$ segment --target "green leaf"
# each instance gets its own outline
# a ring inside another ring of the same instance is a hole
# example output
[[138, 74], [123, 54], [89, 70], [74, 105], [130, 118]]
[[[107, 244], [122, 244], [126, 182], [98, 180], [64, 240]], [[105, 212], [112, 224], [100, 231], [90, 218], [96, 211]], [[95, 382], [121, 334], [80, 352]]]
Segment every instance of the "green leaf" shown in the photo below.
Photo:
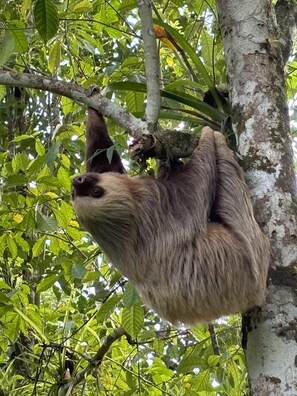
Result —
[[140, 331], [144, 322], [144, 314], [142, 306], [138, 303], [129, 308], [125, 308], [123, 309], [122, 318], [122, 325], [126, 332], [130, 334], [132, 338], [136, 338], [136, 337]]
[[54, 208], [52, 209], [59, 226], [65, 229], [68, 227], [69, 221], [69, 215], [67, 212], [63, 212], [59, 207], [59, 209]]
[[39, 284], [38, 282], [37, 288], [37, 292], [43, 292], [43, 291], [47, 290], [53, 286], [53, 285], [57, 280], [58, 279], [58, 275], [54, 274], [56, 275], [52, 275], [45, 277]]
[[115, 295], [111, 297], [108, 300], [103, 303], [98, 312], [96, 316], [97, 321], [100, 322], [104, 322], [107, 317], [109, 317], [111, 312], [115, 307], [121, 298], [121, 296], [117, 296]]
[[25, 175], [19, 174], [15, 174], [7, 177], [6, 181], [6, 185], [7, 187], [11, 187], [16, 186], [23, 185], [23, 186], [27, 184], [29, 180], [27, 176]]
[[37, 257], [43, 252], [46, 240], [46, 236], [43, 236], [37, 240], [32, 249], [32, 253], [33, 257]]
[[88, 271], [86, 269], [83, 265], [78, 264], [74, 264], [72, 267], [72, 274], [74, 277], [75, 278], [82, 280]]
[[59, 181], [59, 183], [65, 190], [70, 191], [71, 189], [71, 183], [70, 179], [69, 174], [65, 168], [64, 167], [60, 167], [57, 174], [57, 177]]
[[[10, 298], [6, 297], [8, 296], [2, 292], [0, 292], [0, 304], [2, 304], [3, 306], [3, 304], [7, 305], [7, 304], [11, 303], [11, 302]], [[2, 288], [0, 284], [0, 289], [4, 288], [3, 287]]]
[[42, 39], [46, 42], [50, 39], [57, 33], [59, 25], [59, 20], [58, 13], [56, 7], [51, 0], [36, 0], [35, 6], [33, 10], [36, 27]]
[[38, 155], [44, 155], [45, 153], [45, 148], [44, 146], [39, 139], [36, 139], [35, 144], [35, 149]]
[[131, 112], [133, 113], [138, 112], [144, 113], [145, 108], [144, 103], [144, 97], [143, 93], [134, 91], [129, 91], [128, 93], [127, 91], [126, 97], [127, 109]]
[[178, 367], [177, 372], [180, 374], [185, 374], [190, 372], [198, 368], [202, 365], [205, 365], [205, 360], [200, 358], [199, 356], [192, 354], [191, 355], [184, 357], [180, 363]]
[[5, 281], [0, 279], [0, 288], [1, 290], [5, 289], [9, 289], [10, 290], [11, 288]]
[[43, 176], [37, 179], [38, 184], [43, 184], [47, 186], [56, 187], [60, 187], [60, 183], [58, 179], [56, 177], [49, 175], [47, 176]]
[[10, 320], [5, 322], [4, 330], [4, 334], [9, 338], [11, 342], [15, 342], [17, 338], [19, 335], [21, 324], [20, 325], [21, 320], [20, 316], [17, 314], [13, 312], [12, 312], [9, 319], [12, 319]]
[[12, 258], [14, 258], [15, 259], [18, 255], [18, 251], [17, 246], [13, 238], [11, 237], [13, 236], [8, 236], [7, 241], [7, 246], [11, 253]]
[[220, 361], [221, 357], [217, 355], [213, 355], [209, 356], [207, 360], [210, 367], [215, 367]]
[[0, 101], [5, 97], [7, 92], [6, 91], [6, 87], [2, 85], [0, 85]]
[[129, 282], [125, 285], [125, 291], [123, 295], [123, 302], [126, 308], [131, 308], [135, 303], [140, 301], [140, 298], [138, 293], [134, 286]]
[[13, 142], [20, 142], [26, 140], [34, 140], [34, 137], [32, 136], [25, 135], [21, 135], [16, 137], [13, 139]]
[[0, 253], [2, 257], [7, 246], [7, 235], [5, 232], [4, 234], [0, 236]]
[[12, 160], [12, 167], [14, 172], [17, 173], [20, 171], [24, 171], [26, 170], [28, 166], [30, 161], [27, 155], [23, 153], [19, 153], [14, 156]]
[[[199, 111], [203, 114], [209, 116], [213, 120], [222, 122], [226, 119], [226, 115], [218, 110], [213, 108], [202, 101], [191, 95], [181, 92], [172, 92], [164, 90], [160, 90], [161, 97], [170, 99], [177, 102], [191, 107]], [[127, 81], [122, 82], [117, 82], [109, 85], [108, 92], [117, 91], [129, 91], [146, 92], [146, 85], [142, 83]]]
[[174, 376], [174, 372], [166, 367], [165, 363], [159, 358], [155, 358], [150, 370], [153, 378], [155, 382], [159, 384], [159, 383], [163, 382], [168, 381]]
[[15, 242], [21, 247], [24, 252], [28, 253], [30, 249], [30, 245], [29, 244], [21, 235], [17, 234], [15, 237]]
[[196, 375], [195, 377], [194, 386], [196, 391], [213, 391], [213, 387], [211, 386], [211, 382], [210, 371], [208, 370], [204, 370]]
[[34, 329], [39, 336], [41, 340], [42, 340], [47, 343], [49, 343], [49, 341], [45, 334], [43, 333], [42, 329], [39, 328], [37, 324], [32, 321], [26, 314], [16, 307], [14, 307], [14, 311], [28, 324]]
[[39, 231], [44, 232], [52, 232], [56, 230], [58, 226], [58, 224], [56, 220], [53, 216], [50, 216], [42, 215], [40, 212], [36, 213], [36, 225]]
[[60, 142], [54, 142], [50, 147], [47, 152], [46, 155], [46, 162], [50, 169], [53, 170], [54, 168], [55, 161], [57, 160], [57, 155], [58, 155], [61, 144]]
[[52, 74], [55, 74], [58, 69], [60, 65], [61, 45], [60, 41], [58, 40], [57, 39], [51, 48], [49, 55], [48, 66], [49, 69]]
[[14, 40], [14, 42], [15, 48], [18, 53], [24, 54], [28, 52], [29, 48], [27, 38], [24, 31], [25, 27], [24, 23], [19, 21], [16, 21], [12, 23], [10, 32]]
[[75, 11], [73, 12], [80, 14], [84, 12], [88, 11], [92, 9], [92, 6], [90, 2], [86, 0], [82, 0], [84, 1], [81, 1], [77, 4], [75, 6], [73, 10]]
[[10, 32], [11, 31], [5, 30], [2, 31], [4, 32], [0, 38], [0, 66], [4, 65], [9, 59], [13, 54], [14, 50], [14, 42], [13, 37]]

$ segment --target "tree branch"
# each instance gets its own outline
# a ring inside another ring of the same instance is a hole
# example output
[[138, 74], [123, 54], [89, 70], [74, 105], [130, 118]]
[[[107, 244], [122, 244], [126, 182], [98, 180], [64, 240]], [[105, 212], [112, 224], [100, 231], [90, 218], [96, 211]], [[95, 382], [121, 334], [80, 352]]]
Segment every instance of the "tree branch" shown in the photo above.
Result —
[[68, 82], [52, 78], [48, 76], [44, 76], [25, 73], [18, 73], [10, 71], [6, 71], [0, 70], [0, 84], [4, 85], [38, 89], [51, 92], [60, 95], [67, 97], [81, 104], [84, 104], [100, 111], [104, 116], [112, 118], [114, 121], [133, 136], [141, 136], [149, 133], [147, 126], [147, 123], [137, 118], [118, 104], [99, 94], [90, 96], [81, 86]]
[[145, 114], [145, 118], [148, 123], [148, 127], [151, 132], [154, 132], [158, 121], [161, 100], [160, 97], [159, 67], [159, 61], [156, 41], [153, 28], [151, 1], [149, 0], [138, 0], [139, 8], [139, 13], [141, 21], [144, 50], [147, 91], [147, 101]]
[[189, 157], [197, 144], [197, 137], [191, 134], [178, 131], [165, 131], [159, 127], [152, 138], [149, 131], [148, 123], [137, 118], [118, 104], [100, 94], [90, 95], [89, 90], [85, 90], [79, 85], [45, 76], [31, 74], [0, 70], [0, 84], [8, 86], [15, 86], [27, 88], [32, 88], [50, 92], [67, 97], [80, 104], [84, 104], [100, 111], [104, 116], [109, 117], [132, 136], [137, 139], [142, 138], [145, 147], [150, 148], [150, 155], [160, 159], [169, 158]]
[[109, 350], [113, 343], [119, 339], [126, 334], [125, 330], [121, 327], [106, 337], [103, 343], [93, 358], [89, 359], [89, 363], [83, 370], [79, 371], [73, 376], [71, 380], [62, 386], [59, 390], [59, 395], [65, 395], [69, 389], [72, 389], [86, 378], [86, 376], [90, 374], [93, 370], [98, 368], [101, 364], [105, 355]]

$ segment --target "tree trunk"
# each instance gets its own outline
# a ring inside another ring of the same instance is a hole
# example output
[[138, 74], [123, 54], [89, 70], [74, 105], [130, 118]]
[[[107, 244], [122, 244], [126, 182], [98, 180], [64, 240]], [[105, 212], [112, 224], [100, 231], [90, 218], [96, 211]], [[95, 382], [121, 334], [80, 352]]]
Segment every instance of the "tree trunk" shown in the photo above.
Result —
[[280, 45], [278, 38], [275, 13], [269, 0], [252, 1], [248, 0], [217, 0], [219, 18], [222, 37], [224, 44], [227, 67], [230, 84], [230, 96], [232, 111], [232, 125], [237, 137], [238, 154], [242, 160], [248, 182], [250, 186], [257, 220], [270, 239], [272, 256], [266, 301], [261, 311], [251, 315], [247, 333], [246, 356], [252, 395], [297, 395], [297, 353], [296, 342], [297, 338], [296, 275], [297, 257], [296, 178], [294, 173], [292, 144], [290, 136], [283, 63]]

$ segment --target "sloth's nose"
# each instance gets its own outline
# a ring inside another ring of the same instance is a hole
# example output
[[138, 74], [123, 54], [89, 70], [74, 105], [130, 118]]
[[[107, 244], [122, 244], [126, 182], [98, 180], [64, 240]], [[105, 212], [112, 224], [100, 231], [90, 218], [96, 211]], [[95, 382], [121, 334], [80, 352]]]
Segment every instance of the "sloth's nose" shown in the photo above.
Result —
[[99, 179], [99, 175], [90, 173], [86, 173], [86, 174], [75, 177], [72, 182], [72, 188], [73, 186], [72, 195], [73, 199], [77, 196], [89, 196], [91, 191], [93, 191], [98, 183]]
[[85, 183], [86, 177], [82, 175], [81, 176], [75, 177], [72, 182], [72, 184], [74, 188], [78, 188]]

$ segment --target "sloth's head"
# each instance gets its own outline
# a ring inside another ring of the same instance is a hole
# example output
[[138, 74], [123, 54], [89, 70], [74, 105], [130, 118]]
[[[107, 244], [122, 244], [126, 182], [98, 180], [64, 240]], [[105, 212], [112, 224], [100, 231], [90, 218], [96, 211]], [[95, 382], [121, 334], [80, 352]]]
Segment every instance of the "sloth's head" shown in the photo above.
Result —
[[74, 208], [80, 220], [87, 229], [92, 228], [91, 226], [94, 222], [98, 228], [100, 223], [127, 220], [131, 214], [135, 210], [133, 197], [129, 187], [129, 181], [128, 176], [110, 172], [101, 174], [97, 173], [87, 173], [77, 177], [72, 181], [73, 189], [72, 195]]
[[89, 173], [76, 177], [73, 181], [73, 193], [72, 193], [74, 209], [81, 223], [94, 238], [102, 249], [113, 262], [120, 265], [123, 259], [125, 249], [131, 248], [129, 243], [135, 240], [138, 220], [135, 209], [135, 200], [130, 188], [130, 180], [128, 176], [111, 172], [102, 174], [96, 173]]

